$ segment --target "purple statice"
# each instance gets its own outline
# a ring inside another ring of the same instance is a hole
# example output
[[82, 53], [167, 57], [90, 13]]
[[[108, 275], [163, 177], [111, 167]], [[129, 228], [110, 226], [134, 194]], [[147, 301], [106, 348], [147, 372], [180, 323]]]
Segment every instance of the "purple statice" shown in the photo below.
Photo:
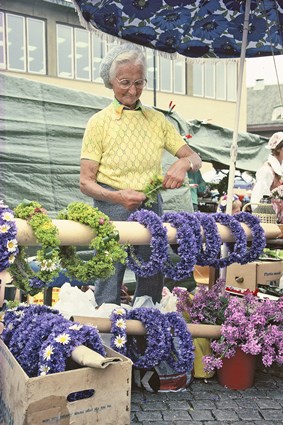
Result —
[[157, 365], [166, 358], [170, 350], [172, 337], [170, 331], [167, 326], [167, 322], [165, 316], [158, 309], [152, 308], [145, 308], [137, 308], [127, 311], [127, 320], [138, 320], [142, 322], [146, 331], [146, 337], [128, 335], [127, 346], [127, 356], [132, 360], [135, 367], [139, 369], [149, 369]]
[[19, 363], [30, 377], [65, 371], [67, 360], [76, 346], [83, 345], [97, 352], [103, 356], [107, 355], [98, 331], [95, 327], [75, 323], [65, 318], [57, 311], [47, 306], [35, 305], [21, 305], [17, 308], [5, 311], [4, 318], [4, 330], [2, 334], [2, 338]]
[[0, 200], [0, 272], [4, 270], [9, 268], [14, 261], [18, 253], [18, 244], [16, 239], [17, 231], [14, 215], [13, 211], [6, 205]]
[[171, 345], [171, 349], [168, 353], [167, 361], [172, 368], [174, 370], [179, 373], [190, 371], [193, 369], [194, 357], [194, 347], [192, 337], [190, 333], [187, 328], [186, 322], [180, 314], [175, 312], [166, 313], [166, 319], [168, 322], [171, 330], [172, 336]]
[[175, 263], [170, 260], [169, 255], [167, 261], [164, 262], [162, 270], [165, 276], [175, 281], [183, 280], [191, 276], [193, 270], [196, 262], [196, 257], [199, 251], [200, 246], [197, 242], [195, 235], [195, 228], [190, 227], [189, 222], [189, 218], [179, 213], [172, 212], [170, 213], [165, 213], [162, 217], [162, 221], [170, 223], [174, 227], [176, 228], [176, 241], [178, 246], [177, 253], [180, 257], [179, 261]]
[[211, 214], [198, 212], [194, 214], [199, 221], [203, 229], [204, 243], [200, 251], [197, 256], [196, 264], [202, 266], [208, 265], [211, 266], [219, 254], [221, 249], [222, 241], [216, 223]]
[[168, 260], [168, 255], [167, 248], [168, 244], [167, 239], [167, 230], [163, 225], [161, 218], [155, 213], [153, 211], [142, 209], [131, 214], [128, 220], [131, 221], [136, 221], [145, 226], [151, 232], [151, 240], [150, 245], [152, 252], [149, 261], [145, 262], [141, 257], [137, 255], [133, 246], [132, 245], [128, 250], [127, 266], [137, 275], [143, 277], [149, 277], [161, 271], [164, 262]]
[[45, 287], [46, 285], [47, 284], [43, 281], [37, 276], [34, 276], [30, 278], [29, 282], [29, 286], [33, 289], [40, 289]]
[[240, 264], [246, 264], [251, 262], [257, 260], [262, 253], [266, 245], [266, 238], [264, 230], [261, 225], [260, 219], [256, 216], [246, 212], [241, 212], [234, 215], [234, 218], [241, 223], [245, 223], [250, 229], [252, 234], [252, 241], [251, 246], [247, 249], [245, 254], [240, 258]]
[[233, 252], [230, 244], [227, 245], [230, 251], [227, 257], [215, 258], [214, 262], [210, 265], [216, 268], [224, 268], [233, 263], [240, 263], [243, 256], [246, 252], [247, 244], [247, 238], [246, 234], [241, 225], [235, 218], [236, 217], [223, 213], [215, 213], [211, 215], [215, 221], [215, 222], [225, 226], [230, 229], [234, 237], [235, 241], [233, 245]]
[[126, 320], [126, 310], [122, 307], [113, 310], [110, 316], [111, 324], [111, 347], [116, 351], [126, 356], [127, 350], [127, 343]]

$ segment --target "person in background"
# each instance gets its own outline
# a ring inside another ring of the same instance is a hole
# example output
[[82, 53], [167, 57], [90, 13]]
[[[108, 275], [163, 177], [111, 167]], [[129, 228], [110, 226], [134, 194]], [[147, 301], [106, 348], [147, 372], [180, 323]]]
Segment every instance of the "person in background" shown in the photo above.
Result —
[[[240, 212], [242, 208], [242, 203], [237, 195], [234, 194], [233, 196], [232, 205], [232, 215], [233, 215]], [[219, 202], [217, 212], [219, 212], [226, 213], [227, 201], [227, 195], [225, 195], [221, 197]]]
[[[132, 212], [144, 207], [145, 196], [143, 192], [146, 186], [154, 176], [161, 175], [162, 155], [164, 148], [179, 159], [167, 169], [163, 182], [163, 188], [168, 189], [180, 188], [188, 171], [198, 171], [202, 164], [200, 157], [186, 143], [171, 123], [165, 118], [164, 114], [145, 106], [139, 101], [147, 81], [146, 74], [145, 56], [139, 47], [129, 44], [122, 44], [109, 51], [103, 60], [100, 67], [100, 75], [106, 87], [113, 90], [114, 100], [110, 105], [94, 115], [89, 119], [84, 134], [81, 152], [80, 183], [80, 189], [84, 194], [93, 198], [93, 205], [108, 216], [113, 221], [126, 221]], [[121, 288], [125, 271], [125, 265], [117, 264], [116, 273], [107, 280], [97, 280], [95, 284], [95, 299], [99, 306], [103, 303], [111, 303], [120, 304]], [[136, 276], [136, 286], [134, 298], [146, 295], [150, 296], [155, 304], [161, 300], [164, 278], [160, 273], [148, 278], [140, 278]], [[149, 246], [138, 247], [140, 256], [147, 262], [151, 251]], [[158, 200], [150, 209], [158, 215], [162, 215], [162, 202], [160, 194]]]
[[256, 204], [260, 203], [260, 202], [264, 195], [271, 196], [271, 191], [283, 183], [282, 179], [283, 173], [283, 132], [281, 131], [273, 134], [269, 140], [267, 147], [270, 151], [270, 153], [267, 160], [260, 168], [256, 173], [256, 181], [251, 194], [251, 199], [252, 209], [256, 208]]
[[206, 192], [208, 188], [207, 184], [203, 178], [200, 170], [196, 171], [197, 172], [188, 171], [187, 175], [188, 175], [189, 180], [190, 184], [196, 184], [197, 186], [191, 188], [191, 195], [193, 207], [194, 212], [198, 211], [198, 200], [199, 196], [201, 196]]

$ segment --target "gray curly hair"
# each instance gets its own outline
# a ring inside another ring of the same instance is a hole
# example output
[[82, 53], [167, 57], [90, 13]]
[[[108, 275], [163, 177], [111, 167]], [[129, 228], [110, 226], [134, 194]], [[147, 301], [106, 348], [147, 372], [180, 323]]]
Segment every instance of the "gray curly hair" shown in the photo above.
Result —
[[100, 75], [104, 82], [105, 87], [112, 89], [111, 81], [115, 78], [116, 74], [117, 67], [123, 64], [129, 63], [129, 62], [142, 65], [145, 71], [146, 65], [146, 61], [145, 56], [141, 49], [134, 45], [130, 44], [124, 44], [115, 47], [108, 52], [101, 62], [99, 71]]

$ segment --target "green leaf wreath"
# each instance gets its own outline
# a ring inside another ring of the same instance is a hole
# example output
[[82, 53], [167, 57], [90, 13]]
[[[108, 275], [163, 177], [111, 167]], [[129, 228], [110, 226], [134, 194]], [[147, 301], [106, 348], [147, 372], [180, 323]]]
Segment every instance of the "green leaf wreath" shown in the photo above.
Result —
[[69, 204], [67, 208], [58, 214], [58, 219], [72, 220], [88, 226], [93, 230], [95, 236], [91, 241], [89, 247], [93, 252], [93, 257], [88, 261], [82, 260], [77, 253], [75, 246], [60, 246], [60, 241], [57, 228], [48, 216], [46, 211], [38, 202], [25, 200], [14, 209], [15, 218], [27, 220], [32, 229], [37, 241], [42, 246], [37, 252], [35, 260], [39, 266], [39, 272], [34, 272], [29, 265], [26, 247], [20, 246], [19, 253], [9, 270], [13, 278], [14, 285], [28, 294], [34, 296], [54, 280], [62, 269], [66, 269], [65, 274], [70, 278], [87, 283], [97, 278], [105, 279], [115, 273], [114, 263], [118, 262], [125, 263], [127, 255], [125, 248], [119, 242], [119, 233], [110, 221], [108, 216], [99, 211], [99, 210], [81, 202], [74, 202]]
[[125, 263], [127, 255], [125, 248], [119, 242], [119, 234], [109, 219], [109, 217], [98, 210], [98, 209], [80, 202], [73, 202], [63, 211], [59, 212], [58, 219], [72, 220], [89, 226], [94, 231], [95, 237], [90, 241], [89, 249], [94, 250], [94, 256], [88, 261], [84, 261], [77, 255], [75, 246], [60, 246], [60, 255], [62, 267], [66, 268], [68, 276], [86, 283], [96, 278], [100, 278], [104, 279], [114, 274], [115, 270], [114, 263], [117, 262]]

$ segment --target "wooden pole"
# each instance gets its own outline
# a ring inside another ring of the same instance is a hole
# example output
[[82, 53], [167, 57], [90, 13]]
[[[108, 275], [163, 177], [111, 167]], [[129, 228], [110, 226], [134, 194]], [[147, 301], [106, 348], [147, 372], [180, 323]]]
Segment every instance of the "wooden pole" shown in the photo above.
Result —
[[[195, 324], [187, 323], [187, 329], [191, 332], [192, 337], [197, 338], [197, 337], [210, 338], [216, 339], [220, 337], [220, 330], [221, 326], [215, 325]], [[110, 333], [111, 329], [111, 323], [110, 319], [106, 318], [97, 317], [77, 316], [73, 316], [71, 319], [82, 324], [96, 326], [98, 330], [102, 333]], [[146, 330], [142, 323], [137, 320], [127, 320], [126, 325], [127, 335], [146, 335]]]

